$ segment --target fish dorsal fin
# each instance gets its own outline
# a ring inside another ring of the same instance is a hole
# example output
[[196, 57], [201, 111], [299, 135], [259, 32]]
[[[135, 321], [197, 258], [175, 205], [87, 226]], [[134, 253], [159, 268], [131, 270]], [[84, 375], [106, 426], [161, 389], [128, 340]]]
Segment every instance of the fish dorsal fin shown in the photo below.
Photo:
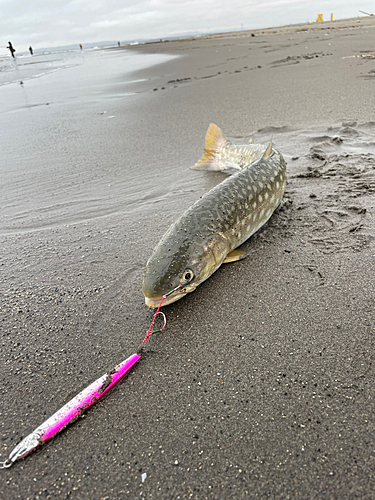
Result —
[[271, 140], [268, 146], [263, 155], [262, 159], [267, 159], [273, 155], [274, 153], [273, 149], [272, 148], [272, 137]]
[[198, 170], [219, 170], [220, 168], [217, 164], [219, 159], [218, 157], [221, 150], [224, 145], [228, 143], [228, 141], [220, 128], [216, 124], [211, 123], [207, 131], [205, 141], [205, 146], [204, 148], [205, 152], [201, 159], [191, 168]]

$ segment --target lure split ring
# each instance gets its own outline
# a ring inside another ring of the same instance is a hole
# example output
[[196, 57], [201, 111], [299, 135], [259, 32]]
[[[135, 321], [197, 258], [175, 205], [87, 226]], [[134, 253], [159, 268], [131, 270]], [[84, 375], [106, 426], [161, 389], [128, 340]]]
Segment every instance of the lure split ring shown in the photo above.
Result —
[[11, 467], [13, 463], [11, 460], [8, 459], [6, 460], [5, 461], [0, 463], [0, 469], [5, 469]]

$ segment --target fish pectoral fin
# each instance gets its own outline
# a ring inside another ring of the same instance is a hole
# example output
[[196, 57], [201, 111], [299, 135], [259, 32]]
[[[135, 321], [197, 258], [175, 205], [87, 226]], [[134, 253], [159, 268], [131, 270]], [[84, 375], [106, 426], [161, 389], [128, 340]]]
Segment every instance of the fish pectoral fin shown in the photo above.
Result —
[[244, 258], [248, 257], [242, 249], [235, 249], [227, 254], [226, 258], [224, 259], [223, 263], [229, 263], [244, 259]]

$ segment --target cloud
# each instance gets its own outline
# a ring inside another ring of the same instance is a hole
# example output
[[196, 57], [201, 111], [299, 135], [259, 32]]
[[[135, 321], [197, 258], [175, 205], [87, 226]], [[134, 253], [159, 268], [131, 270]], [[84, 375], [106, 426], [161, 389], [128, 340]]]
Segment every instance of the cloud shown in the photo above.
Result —
[[[328, 4], [323, 0], [308, 3], [302, 0], [233, 0], [151, 0], [35, 0], [31, 2], [24, 0], [16, 2], [8, 0], [0, 0], [0, 31], [2, 38], [0, 45], [5, 46], [10, 39], [19, 50], [26, 50], [31, 40], [39, 47], [92, 42], [104, 40], [132, 40], [142, 38], [164, 38], [172, 35], [202, 31], [217, 31], [229, 29], [251, 29], [310, 21], [314, 21], [319, 13], [323, 13], [326, 20], [333, 11], [335, 18], [354, 16], [359, 14], [356, 6], [346, 0], [333, 0]], [[371, 12], [375, 9], [372, 0], [361, 0], [361, 9]]]

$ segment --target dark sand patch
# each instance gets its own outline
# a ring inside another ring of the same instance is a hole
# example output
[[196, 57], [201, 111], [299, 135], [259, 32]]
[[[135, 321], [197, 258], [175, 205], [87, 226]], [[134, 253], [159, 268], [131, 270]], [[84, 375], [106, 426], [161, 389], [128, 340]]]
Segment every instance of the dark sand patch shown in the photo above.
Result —
[[[80, 389], [136, 350], [153, 315], [144, 307], [141, 284], [144, 262], [170, 223], [221, 177], [188, 170], [202, 152], [204, 135], [211, 120], [238, 143], [252, 137], [267, 144], [271, 136], [288, 161], [289, 180], [284, 204], [259, 234], [246, 244], [248, 259], [223, 267], [192, 295], [166, 308], [167, 330], [151, 339], [144, 360], [84, 418], [27, 459], [2, 473], [2, 498], [213, 498], [374, 498], [374, 279], [374, 167], [373, 81], [358, 77], [373, 63], [360, 57], [342, 59], [372, 48], [374, 29], [365, 21], [334, 22], [335, 30], [327, 23], [235, 36], [228, 35], [140, 47], [136, 50], [173, 52], [186, 56], [142, 73], [143, 80], [132, 85], [136, 94], [125, 101], [109, 99], [118, 91], [109, 84], [105, 110], [114, 119], [103, 121], [103, 101], [62, 106], [35, 106], [22, 115], [3, 115], [8, 140], [0, 154], [12, 182], [10, 165], [20, 178], [7, 193], [7, 220], [2, 219], [0, 280], [1, 292], [1, 460], [5, 458], [14, 445]], [[309, 53], [332, 52], [332, 56], [300, 60], [300, 64], [271, 68], [276, 53], [265, 50], [291, 44], [279, 50], [277, 60]], [[202, 78], [214, 74], [211, 64], [222, 64], [222, 74], [215, 78]], [[244, 66], [258, 70], [234, 72]]]

